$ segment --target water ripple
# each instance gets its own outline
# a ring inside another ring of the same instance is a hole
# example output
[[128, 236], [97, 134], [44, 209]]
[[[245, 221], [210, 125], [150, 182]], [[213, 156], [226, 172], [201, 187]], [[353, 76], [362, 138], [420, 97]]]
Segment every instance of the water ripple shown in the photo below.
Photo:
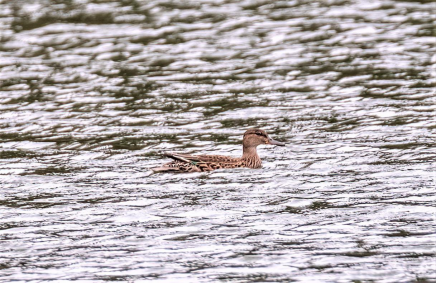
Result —
[[[338, 282], [342, 281], [413, 282], [435, 282], [435, 14], [435, 3], [430, 1], [239, 1], [76, 1], [70, 2], [38, 0], [0, 3], [0, 187], [1, 280], [8, 281], [85, 280], [223, 281], [249, 282], [258, 281]], [[152, 174], [147, 170], [164, 162], [162, 151], [173, 151], [240, 156], [242, 132], [248, 127], [261, 127], [288, 146], [279, 148], [259, 147], [264, 169], [232, 169], [190, 174]]]

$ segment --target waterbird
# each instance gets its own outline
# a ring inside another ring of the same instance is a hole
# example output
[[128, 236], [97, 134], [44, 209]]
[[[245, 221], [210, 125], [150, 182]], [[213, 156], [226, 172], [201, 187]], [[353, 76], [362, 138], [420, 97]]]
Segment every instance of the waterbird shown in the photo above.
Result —
[[182, 154], [166, 152], [164, 155], [173, 159], [174, 160], [159, 167], [150, 168], [154, 172], [178, 172], [183, 173], [212, 171], [212, 170], [228, 168], [261, 168], [262, 162], [257, 153], [257, 145], [267, 144], [279, 146], [285, 146], [285, 143], [280, 142], [273, 139], [262, 129], [253, 128], [246, 131], [243, 136], [243, 156], [238, 158], [220, 155], [196, 155]]

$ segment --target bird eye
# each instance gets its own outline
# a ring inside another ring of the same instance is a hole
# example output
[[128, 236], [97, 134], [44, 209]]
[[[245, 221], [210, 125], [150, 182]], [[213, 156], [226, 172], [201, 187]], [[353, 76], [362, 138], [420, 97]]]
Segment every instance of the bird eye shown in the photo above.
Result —
[[262, 136], [264, 135], [260, 132], [256, 132], [256, 135]]

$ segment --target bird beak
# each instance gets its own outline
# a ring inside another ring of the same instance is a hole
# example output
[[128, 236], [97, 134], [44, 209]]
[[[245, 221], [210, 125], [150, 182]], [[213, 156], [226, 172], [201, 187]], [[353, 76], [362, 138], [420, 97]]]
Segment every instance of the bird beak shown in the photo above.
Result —
[[273, 139], [269, 137], [269, 144], [274, 145], [281, 146], [285, 146], [285, 143], [280, 142]]

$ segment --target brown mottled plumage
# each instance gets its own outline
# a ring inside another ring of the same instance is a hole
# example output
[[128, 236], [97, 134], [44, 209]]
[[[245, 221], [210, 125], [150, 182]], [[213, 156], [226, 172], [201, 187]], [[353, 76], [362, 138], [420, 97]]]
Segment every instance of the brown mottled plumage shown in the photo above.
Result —
[[264, 130], [258, 129], [249, 129], [244, 133], [243, 140], [243, 154], [241, 158], [237, 158], [219, 155], [194, 155], [171, 153], [165, 153], [165, 156], [172, 158], [174, 160], [159, 167], [151, 168], [155, 172], [196, 172], [211, 171], [217, 169], [246, 167], [249, 168], [260, 168], [262, 163], [257, 153], [256, 147], [261, 144], [269, 144], [281, 146], [285, 146], [285, 144], [274, 140], [268, 136]]

